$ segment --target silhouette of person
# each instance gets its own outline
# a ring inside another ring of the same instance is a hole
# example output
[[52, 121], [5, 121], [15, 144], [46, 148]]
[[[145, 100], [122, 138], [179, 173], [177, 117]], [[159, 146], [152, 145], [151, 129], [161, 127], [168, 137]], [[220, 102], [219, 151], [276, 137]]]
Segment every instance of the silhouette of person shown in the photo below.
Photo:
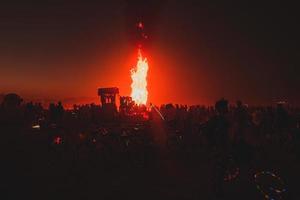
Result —
[[211, 118], [208, 122], [208, 139], [213, 149], [215, 157], [214, 162], [213, 188], [213, 192], [216, 197], [223, 197], [223, 182], [225, 174], [228, 159], [229, 149], [229, 136], [228, 132], [229, 128], [229, 122], [227, 118], [228, 108], [228, 101], [224, 99], [220, 99], [222, 100], [217, 101], [215, 105], [216, 115]]

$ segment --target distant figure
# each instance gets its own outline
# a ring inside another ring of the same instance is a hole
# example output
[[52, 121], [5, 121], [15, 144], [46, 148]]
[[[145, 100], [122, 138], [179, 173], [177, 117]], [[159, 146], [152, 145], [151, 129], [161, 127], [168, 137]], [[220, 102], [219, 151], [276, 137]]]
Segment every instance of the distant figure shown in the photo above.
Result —
[[234, 141], [232, 146], [233, 152], [232, 152], [235, 159], [240, 165], [247, 165], [251, 159], [251, 148], [249, 144], [247, 143], [247, 139], [250, 136], [249, 131], [253, 136], [253, 131], [252, 127], [253, 123], [250, 116], [247, 111], [246, 107], [243, 105], [241, 101], [237, 101], [236, 106], [234, 110], [233, 116], [234, 122], [233, 121], [234, 131]]
[[208, 139], [211, 145], [217, 150], [223, 150], [227, 148], [229, 143], [229, 137], [228, 133], [229, 125], [229, 120], [227, 119], [228, 107], [228, 101], [224, 99], [220, 99], [222, 100], [217, 101], [215, 105], [216, 115], [211, 118], [208, 122]]
[[53, 103], [50, 103], [49, 106], [49, 114], [50, 122], [53, 123], [60, 123], [62, 121], [63, 117], [65, 111], [61, 102], [57, 102], [59, 103], [57, 105]]
[[229, 122], [227, 118], [228, 108], [228, 101], [224, 99], [220, 99], [222, 100], [217, 101], [215, 105], [216, 115], [211, 118], [208, 122], [207, 130], [208, 138], [210, 144], [213, 148], [215, 155], [214, 167], [213, 186], [213, 191], [215, 196], [220, 198], [223, 194], [223, 182], [227, 163], [229, 154]]
[[5, 109], [15, 109], [19, 108], [19, 107], [21, 104], [23, 100], [20, 96], [14, 93], [10, 93], [10, 94], [5, 95], [3, 100], [2, 105]]
[[275, 127], [280, 144], [283, 144], [286, 139], [287, 139], [286, 136], [288, 131], [287, 131], [289, 126], [290, 118], [289, 120], [289, 115], [285, 108], [283, 103], [278, 103], [277, 106], [276, 110]]
[[298, 157], [300, 157], [300, 122], [299, 120], [296, 124], [296, 130], [295, 128], [294, 133], [293, 139], [296, 155]]
[[18, 128], [22, 126], [22, 115], [21, 104], [23, 101], [23, 100], [19, 95], [12, 93], [5, 95], [3, 101], [1, 105], [0, 116], [0, 122], [2, 126], [0, 127], [11, 128]]

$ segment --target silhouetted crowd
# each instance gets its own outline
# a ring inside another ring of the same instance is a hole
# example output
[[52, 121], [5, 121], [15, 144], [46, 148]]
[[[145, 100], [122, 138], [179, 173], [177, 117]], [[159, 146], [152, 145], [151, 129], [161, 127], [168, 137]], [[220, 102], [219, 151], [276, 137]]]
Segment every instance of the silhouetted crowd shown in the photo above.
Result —
[[[213, 187], [215, 194], [222, 195], [222, 183], [231, 157], [238, 166], [253, 166], [255, 157], [268, 148], [274, 145], [298, 157], [300, 156], [300, 109], [291, 106], [281, 101], [276, 106], [262, 107], [252, 107], [237, 101], [235, 105], [229, 105], [227, 100], [223, 99], [216, 102], [215, 106], [193, 106], [166, 104], [162, 106], [131, 110], [129, 114], [129, 108], [123, 109], [128, 113], [120, 112], [112, 115], [100, 105], [74, 105], [73, 109], [65, 110], [61, 102], [50, 104], [48, 108], [43, 108], [41, 104], [29, 102], [25, 103], [17, 94], [9, 94], [4, 97], [0, 107], [0, 124], [2, 143], [7, 155], [7, 159], [19, 166], [26, 158], [26, 163], [47, 162], [59, 163], [60, 167], [70, 167], [82, 162], [89, 163], [106, 168], [117, 166], [138, 167], [145, 167], [157, 161], [158, 154], [153, 137], [153, 125], [158, 118], [162, 122], [166, 135], [165, 145], [169, 156], [181, 159], [191, 160], [198, 156], [199, 151], [209, 154], [215, 168], [213, 178]], [[7, 168], [12, 167], [8, 163]]]

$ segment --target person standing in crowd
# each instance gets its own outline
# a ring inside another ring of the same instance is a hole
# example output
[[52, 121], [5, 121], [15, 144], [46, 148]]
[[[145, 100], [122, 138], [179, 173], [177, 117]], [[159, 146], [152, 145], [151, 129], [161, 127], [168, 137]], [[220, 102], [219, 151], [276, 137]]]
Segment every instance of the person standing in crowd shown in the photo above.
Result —
[[216, 197], [223, 197], [223, 182], [225, 174], [230, 148], [229, 135], [229, 130], [228, 109], [228, 101], [224, 99], [220, 99], [222, 100], [217, 101], [215, 105], [216, 114], [208, 121], [207, 132], [208, 141], [213, 149], [215, 157], [214, 156], [214, 161], [213, 166], [214, 172], [212, 182], [213, 180], [213, 192]]

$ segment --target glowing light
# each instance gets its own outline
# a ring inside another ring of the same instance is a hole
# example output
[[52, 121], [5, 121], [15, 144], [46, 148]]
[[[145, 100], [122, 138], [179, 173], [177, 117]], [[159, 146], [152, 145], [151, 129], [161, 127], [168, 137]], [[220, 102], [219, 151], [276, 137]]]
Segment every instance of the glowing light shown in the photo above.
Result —
[[61, 137], [57, 137], [55, 138], [54, 139], [54, 144], [58, 145], [62, 143], [62, 138]]
[[143, 29], [144, 27], [143, 23], [141, 22], [140, 21], [137, 25], [138, 28]]
[[[254, 175], [256, 186], [257, 189], [263, 194], [266, 199], [269, 199], [274, 200], [274, 196], [278, 197], [278, 199], [282, 199], [281, 196], [286, 190], [285, 185], [281, 178], [273, 173], [269, 171], [262, 171], [260, 172], [259, 172]], [[262, 178], [266, 179], [267, 178], [272, 182], [265, 182], [261, 181], [263, 180]], [[276, 189], [275, 187], [276, 185]]]
[[34, 125], [33, 124], [32, 129], [36, 129], [39, 130], [40, 129], [40, 125], [36, 124], [38, 125]]
[[152, 108], [158, 113], [162, 120], [166, 120], [165, 119], [162, 114], [155, 106], [151, 105], [151, 109]]
[[142, 54], [140, 49], [139, 48], [138, 54], [138, 58], [136, 68], [131, 69], [131, 77], [132, 81], [131, 88], [132, 89], [131, 94], [132, 100], [138, 105], [145, 105], [147, 102], [148, 95], [147, 84], [147, 79], [148, 65], [147, 58], [143, 58]]

